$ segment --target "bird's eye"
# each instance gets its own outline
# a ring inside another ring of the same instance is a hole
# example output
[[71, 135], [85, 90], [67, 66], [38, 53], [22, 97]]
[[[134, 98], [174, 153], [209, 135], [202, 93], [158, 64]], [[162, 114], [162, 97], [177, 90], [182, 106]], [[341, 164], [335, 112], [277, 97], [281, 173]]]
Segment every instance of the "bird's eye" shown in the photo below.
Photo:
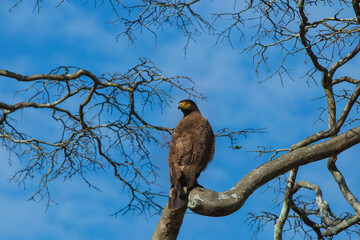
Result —
[[192, 104], [189, 102], [184, 102], [183, 105], [184, 107], [188, 107]]

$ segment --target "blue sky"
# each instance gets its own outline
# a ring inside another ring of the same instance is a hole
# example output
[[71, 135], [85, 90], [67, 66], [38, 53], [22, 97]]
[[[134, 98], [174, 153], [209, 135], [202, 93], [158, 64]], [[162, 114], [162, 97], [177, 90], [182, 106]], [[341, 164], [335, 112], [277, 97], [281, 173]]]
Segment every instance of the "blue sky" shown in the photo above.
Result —
[[[46, 3], [39, 13], [33, 11], [33, 2], [22, 3], [10, 13], [11, 3], [0, 1], [0, 43], [1, 49], [0, 68], [27, 75], [48, 72], [58, 66], [75, 66], [89, 70], [96, 74], [122, 72], [137, 64], [139, 57], [148, 57], [168, 76], [181, 75], [190, 77], [195, 81], [197, 89], [205, 94], [208, 101], [197, 102], [203, 114], [208, 118], [215, 131], [224, 128], [239, 130], [247, 128], [265, 128], [268, 133], [251, 135], [246, 138], [240, 138], [241, 150], [233, 151], [226, 140], [217, 138], [215, 158], [199, 180], [200, 184], [216, 191], [228, 190], [244, 175], [268, 159], [256, 158], [256, 154], [247, 151], [255, 150], [257, 146], [272, 146], [278, 148], [287, 148], [315, 131], [326, 128], [326, 124], [317, 121], [319, 113], [318, 108], [324, 103], [324, 99], [311, 101], [322, 95], [321, 89], [314, 84], [309, 85], [302, 79], [294, 81], [286, 79], [283, 84], [277, 78], [258, 84], [266, 76], [261, 73], [257, 76], [252, 69], [251, 55], [239, 55], [245, 43], [234, 42], [234, 49], [227, 43], [214, 45], [216, 39], [205, 35], [190, 43], [185, 54], [184, 49], [186, 39], [181, 32], [167, 29], [159, 32], [156, 47], [153, 36], [147, 33], [139, 34], [134, 46], [124, 38], [115, 39], [120, 28], [109, 23], [115, 18], [105, 6], [94, 9], [90, 3], [84, 6], [73, 3], [56, 8]], [[103, 192], [90, 189], [79, 177], [65, 182], [60, 179], [51, 184], [52, 197], [58, 202], [46, 211], [45, 202], [27, 201], [37, 186], [37, 179], [27, 183], [26, 187], [7, 182], [15, 170], [21, 168], [21, 163], [14, 161], [9, 167], [8, 154], [4, 149], [0, 149], [0, 213], [0, 232], [3, 239], [15, 240], [19, 239], [62, 239], [149, 239], [159, 218], [158, 214], [146, 217], [129, 214], [115, 218], [110, 215], [120, 209], [127, 198], [111, 173], [88, 174], [90, 178]], [[199, 216], [190, 212], [186, 216], [178, 239], [249, 239], [253, 236], [249, 225], [245, 222], [248, 212], [272, 211], [279, 213], [273, 202], [274, 195], [264, 187], [255, 192], [248, 200], [242, 209], [228, 217], [216, 218]], [[324, 198], [329, 201], [333, 209], [348, 209], [346, 201], [336, 196], [340, 193], [325, 168], [327, 162], [323, 161], [300, 169], [299, 180], [312, 180], [324, 188]], [[344, 159], [338, 165], [349, 177], [348, 181], [349, 187], [359, 194], [359, 175], [351, 170], [354, 163], [355, 149], [341, 155]], [[162, 115], [152, 118], [153, 123], [174, 128], [181, 117], [175, 102], [172, 108], [165, 109]], [[153, 150], [160, 168], [158, 182], [166, 192], [169, 186], [167, 163], [167, 150]], [[7, 89], [15, 89], [19, 86], [12, 80], [0, 77], [0, 92], [2, 100], [14, 101], [13, 93]], [[292, 72], [297, 76], [304, 71], [303, 62], [292, 59]], [[259, 239], [270, 239], [272, 235], [272, 225], [268, 225], [259, 235]], [[53, 125], [45, 123], [44, 134], [52, 129]], [[29, 116], [36, 122], [41, 122], [41, 116]], [[359, 64], [358, 60], [349, 64], [349, 69]], [[214, 9], [218, 6], [213, 2], [208, 9]], [[31, 128], [31, 124], [25, 122], [23, 128]], [[174, 96], [178, 101], [186, 96]]]

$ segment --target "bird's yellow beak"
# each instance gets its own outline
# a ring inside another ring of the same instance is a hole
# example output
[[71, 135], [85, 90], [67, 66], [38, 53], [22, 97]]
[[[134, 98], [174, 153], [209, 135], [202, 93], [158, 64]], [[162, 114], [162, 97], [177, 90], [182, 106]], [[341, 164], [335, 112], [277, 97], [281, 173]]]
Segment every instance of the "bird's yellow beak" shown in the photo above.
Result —
[[178, 109], [182, 108], [184, 104], [184, 102], [180, 102], [178, 105]]

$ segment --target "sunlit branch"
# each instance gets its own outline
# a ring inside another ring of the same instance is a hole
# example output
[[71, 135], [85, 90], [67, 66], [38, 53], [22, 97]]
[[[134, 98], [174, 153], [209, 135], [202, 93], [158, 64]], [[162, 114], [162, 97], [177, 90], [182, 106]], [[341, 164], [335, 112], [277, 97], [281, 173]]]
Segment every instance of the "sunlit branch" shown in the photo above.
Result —
[[[300, 190], [301, 188], [305, 188], [314, 191], [316, 204], [321, 215], [321, 221], [327, 226], [333, 226], [339, 222], [339, 218], [333, 215], [330, 210], [329, 205], [323, 198], [321, 189], [318, 185], [304, 181], [297, 181], [294, 187], [293, 194], [294, 194]], [[336, 218], [335, 219], [331, 219], [330, 215], [331, 216]]]
[[277, 240], [281, 240], [284, 226], [288, 217], [289, 212], [292, 205], [293, 188], [295, 183], [298, 170], [298, 168], [296, 168], [291, 170], [290, 169], [288, 179], [286, 184], [286, 188], [282, 207], [280, 214], [277, 220], [276, 221], [274, 228], [274, 239]]
[[347, 218], [338, 223], [337, 225], [329, 227], [323, 232], [323, 235], [328, 237], [333, 236], [339, 233], [344, 230], [345, 230], [354, 225], [359, 223], [360, 219], [360, 216], [356, 214], [355, 215], [349, 218]]
[[356, 85], [360, 84], [360, 80], [355, 79], [348, 76], [344, 76], [337, 79], [334, 79], [332, 82], [333, 86], [334, 85], [344, 82], [347, 82], [352, 84], [356, 84]]
[[360, 214], [360, 204], [359, 200], [355, 197], [348, 187], [346, 183], [345, 177], [342, 174], [337, 167], [335, 163], [336, 163], [337, 158], [330, 158], [328, 162], [327, 166], [337, 184], [338, 184], [340, 190], [345, 198], [359, 216]]
[[314, 162], [337, 154], [359, 143], [360, 143], [360, 127], [356, 127], [326, 141], [294, 150], [279, 157], [269, 162], [263, 164], [249, 173], [240, 180], [234, 187], [227, 191], [220, 193], [205, 189], [200, 188], [196, 188], [191, 191], [190, 190], [188, 207], [196, 213], [208, 216], [226, 216], [236, 211], [241, 208], [248, 198], [256, 189], [265, 184], [272, 179], [294, 168]]

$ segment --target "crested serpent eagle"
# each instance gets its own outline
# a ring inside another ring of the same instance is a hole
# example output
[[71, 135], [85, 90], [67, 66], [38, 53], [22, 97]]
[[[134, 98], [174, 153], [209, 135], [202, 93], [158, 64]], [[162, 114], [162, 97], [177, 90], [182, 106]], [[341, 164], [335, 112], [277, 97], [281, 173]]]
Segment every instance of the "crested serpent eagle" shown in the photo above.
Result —
[[214, 134], [208, 120], [202, 116], [196, 104], [191, 100], [187, 99], [179, 102], [178, 108], [182, 111], [184, 115], [172, 133], [168, 160], [170, 172], [170, 178], [171, 186], [169, 200], [169, 209], [176, 209], [182, 207], [187, 202], [188, 190], [189, 189], [197, 185], [197, 179], [202, 171], [206, 168], [207, 164], [212, 160], [214, 154], [215, 144]]

